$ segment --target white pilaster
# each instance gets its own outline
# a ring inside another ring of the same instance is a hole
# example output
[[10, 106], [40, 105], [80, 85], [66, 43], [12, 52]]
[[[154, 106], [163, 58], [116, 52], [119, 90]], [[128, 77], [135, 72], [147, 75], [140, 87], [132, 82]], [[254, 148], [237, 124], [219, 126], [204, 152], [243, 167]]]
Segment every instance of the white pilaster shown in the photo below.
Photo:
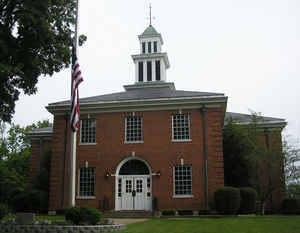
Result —
[[147, 82], [147, 61], [143, 61], [143, 82]]
[[155, 64], [155, 60], [150, 61], [152, 62], [152, 81], [156, 81], [156, 76], [155, 67], [156, 69]]
[[139, 62], [136, 61], [135, 64], [135, 82], [136, 82], [140, 81], [138, 80], [139, 76], [138, 78], [139, 71], [138, 68], [139, 70]]

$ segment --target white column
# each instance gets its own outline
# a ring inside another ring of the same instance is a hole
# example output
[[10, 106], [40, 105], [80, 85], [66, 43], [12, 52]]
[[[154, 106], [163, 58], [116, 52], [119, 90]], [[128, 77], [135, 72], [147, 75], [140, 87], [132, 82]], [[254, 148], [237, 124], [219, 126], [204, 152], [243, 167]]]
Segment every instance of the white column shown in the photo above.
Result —
[[143, 81], [146, 82], [147, 80], [147, 61], [143, 61]]
[[139, 62], [135, 61], [135, 82], [138, 82], [138, 78], [139, 70], [138, 71], [139, 66], [139, 64], [138, 66]]
[[163, 60], [163, 59], [160, 60], [161, 66], [161, 79], [162, 81], [166, 81], [166, 71], [165, 64]]
[[152, 81], [156, 81], [156, 76], [155, 67], [156, 69], [155, 64], [155, 60], [150, 61], [152, 62]]

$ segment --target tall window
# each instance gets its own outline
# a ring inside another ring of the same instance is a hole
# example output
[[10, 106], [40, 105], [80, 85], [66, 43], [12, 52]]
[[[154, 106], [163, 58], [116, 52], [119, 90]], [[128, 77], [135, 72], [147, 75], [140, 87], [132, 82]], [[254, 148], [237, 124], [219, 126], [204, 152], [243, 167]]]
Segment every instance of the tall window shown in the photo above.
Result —
[[151, 42], [148, 42], [148, 53], [151, 53]]
[[178, 141], [190, 140], [190, 119], [189, 114], [178, 114], [172, 116], [173, 132], [173, 140]]
[[147, 81], [152, 81], [152, 61], [147, 61]]
[[142, 52], [143, 54], [146, 53], [146, 43], [144, 42], [142, 42]]
[[81, 122], [81, 143], [95, 143], [96, 141], [96, 119], [91, 118], [89, 119], [82, 119]]
[[90, 168], [90, 167], [88, 168], [80, 168], [79, 173], [79, 196], [84, 197], [88, 197], [95, 196], [94, 190], [95, 182], [95, 168]]
[[154, 53], [157, 53], [157, 41], [154, 41], [153, 47]]
[[126, 142], [141, 142], [142, 140], [142, 118], [139, 116], [129, 116], [127, 117], [126, 118]]
[[160, 70], [160, 60], [156, 60], [155, 62], [155, 66], [156, 78], [157, 81], [161, 80], [160, 73], [161, 75]]
[[177, 165], [175, 166], [174, 167], [174, 194], [175, 196], [192, 195], [192, 166], [190, 165]]
[[138, 74], [139, 76], [138, 75], [139, 82], [143, 82], [143, 62], [139, 62], [138, 65]]

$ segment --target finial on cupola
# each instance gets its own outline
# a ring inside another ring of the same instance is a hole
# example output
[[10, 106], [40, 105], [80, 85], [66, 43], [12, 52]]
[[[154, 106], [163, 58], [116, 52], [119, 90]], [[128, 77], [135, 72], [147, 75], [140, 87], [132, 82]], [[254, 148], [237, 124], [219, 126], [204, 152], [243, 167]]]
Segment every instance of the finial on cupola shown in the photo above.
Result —
[[152, 18], [154, 21], [155, 17], [152, 17], [152, 11], [151, 2], [149, 5], [149, 19], [150, 23], [149, 21], [149, 26], [152, 26]]

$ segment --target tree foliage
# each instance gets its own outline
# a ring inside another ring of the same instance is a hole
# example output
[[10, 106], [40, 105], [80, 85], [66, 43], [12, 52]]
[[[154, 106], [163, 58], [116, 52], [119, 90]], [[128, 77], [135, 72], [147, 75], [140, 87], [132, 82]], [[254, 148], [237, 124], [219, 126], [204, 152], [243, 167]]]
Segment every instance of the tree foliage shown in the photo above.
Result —
[[[3, 133], [0, 139], [1, 150], [3, 153], [0, 158], [0, 202], [10, 204], [8, 205], [13, 205], [14, 197], [15, 197], [22, 193], [25, 193], [27, 188], [28, 183], [29, 171], [29, 165], [30, 143], [27, 133], [31, 130], [35, 128], [41, 128], [46, 127], [52, 125], [48, 120], [43, 120], [25, 127], [21, 127], [18, 125], [12, 124], [8, 131]], [[42, 182], [46, 184], [47, 179], [43, 176], [39, 176]], [[43, 184], [41, 184], [39, 188], [43, 191]], [[3, 128], [4, 123], [0, 121], [0, 125]], [[49, 174], [47, 172], [43, 175]], [[43, 169], [45, 168], [41, 166]], [[50, 169], [46, 170], [46, 172]]]
[[[284, 174], [283, 167], [289, 166], [292, 164], [286, 160], [286, 158], [293, 157], [291, 153], [292, 150], [286, 150], [285, 144], [282, 145], [281, 138], [281, 134], [268, 131], [268, 128], [261, 127], [264, 119], [258, 114], [253, 113], [251, 122], [248, 124], [238, 124], [232, 118], [228, 121], [224, 130], [223, 138], [224, 152], [224, 162], [225, 184], [237, 187], [251, 186], [257, 191], [259, 200], [260, 200], [263, 207], [267, 200], [269, 200], [273, 192], [274, 191], [284, 187], [284, 179]], [[294, 170], [289, 170], [295, 175]], [[285, 159], [288, 163], [284, 163]]]
[[0, 3], [0, 96], [0, 119], [9, 122], [14, 112], [15, 104], [19, 97], [20, 90], [23, 90], [25, 94], [33, 94], [37, 91], [36, 86], [39, 75], [52, 75], [69, 65], [71, 53], [70, 48], [75, 20], [76, 0], [43, 0], [39, 1], [25, 0], [1, 0]]

